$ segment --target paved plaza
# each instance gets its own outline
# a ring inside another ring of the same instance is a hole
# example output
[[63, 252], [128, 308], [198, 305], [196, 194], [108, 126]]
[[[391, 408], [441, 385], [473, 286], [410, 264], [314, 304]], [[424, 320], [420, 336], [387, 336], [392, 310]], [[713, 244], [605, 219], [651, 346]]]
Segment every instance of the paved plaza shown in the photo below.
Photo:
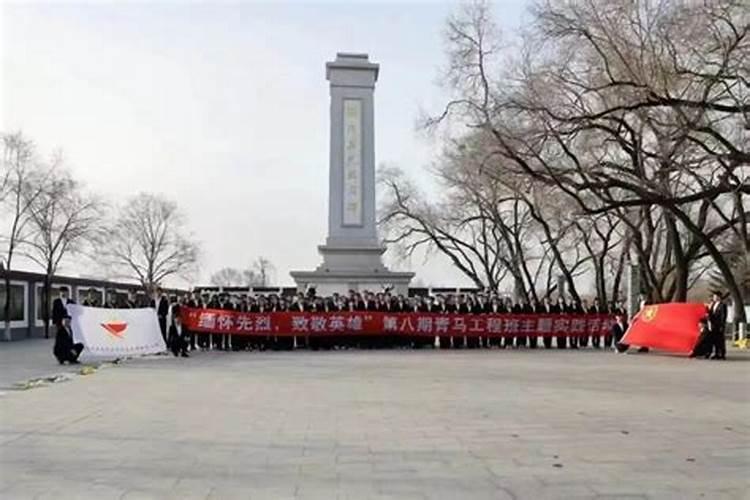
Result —
[[[11, 388], [10, 379], [21, 374], [19, 356], [25, 355], [49, 373], [59, 372], [47, 350], [49, 340], [15, 344], [14, 363], [3, 363], [0, 405], [0, 498], [176, 498], [289, 498], [602, 499], [671, 498], [750, 499], [750, 405], [748, 401], [750, 355], [731, 351], [729, 362], [700, 361], [654, 354], [619, 355], [593, 351], [366, 351], [267, 353], [198, 353], [189, 359], [161, 357], [129, 361], [59, 383], [22, 391]], [[0, 347], [7, 362], [8, 345]]]

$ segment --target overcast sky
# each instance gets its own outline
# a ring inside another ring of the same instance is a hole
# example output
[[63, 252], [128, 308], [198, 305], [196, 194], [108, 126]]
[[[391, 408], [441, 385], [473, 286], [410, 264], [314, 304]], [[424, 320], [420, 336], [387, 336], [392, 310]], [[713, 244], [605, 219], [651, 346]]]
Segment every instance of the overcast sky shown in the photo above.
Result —
[[[141, 191], [160, 192], [179, 203], [203, 249], [202, 272], [194, 284], [206, 283], [211, 273], [224, 266], [245, 267], [259, 255], [275, 263], [278, 283], [292, 285], [289, 270], [311, 270], [321, 262], [316, 247], [326, 239], [328, 186], [328, 87], [323, 66], [339, 52], [366, 52], [381, 68], [375, 94], [376, 162], [399, 166], [428, 185], [426, 170], [439, 146], [413, 129], [420, 109], [437, 110], [444, 99], [436, 82], [444, 57], [441, 33], [447, 16], [457, 8], [455, 3], [422, 2], [416, 3], [216, 3], [190, 4], [173, 2], [129, 4], [5, 4], [0, 7], [0, 131], [22, 130], [46, 152], [62, 148], [69, 168], [90, 188], [116, 202]], [[423, 283], [437, 286], [466, 283], [444, 258], [399, 262], [386, 253], [386, 261], [393, 269], [414, 270]], [[500, 2], [495, 9], [500, 24], [511, 31], [524, 15], [524, 0]], [[63, 270], [72, 274], [86, 273], [70, 261]]]

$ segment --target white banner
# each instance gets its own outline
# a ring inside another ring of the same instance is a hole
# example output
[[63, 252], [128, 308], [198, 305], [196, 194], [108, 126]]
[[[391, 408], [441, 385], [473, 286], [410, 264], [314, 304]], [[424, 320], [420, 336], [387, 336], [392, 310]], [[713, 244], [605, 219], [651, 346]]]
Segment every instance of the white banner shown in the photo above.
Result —
[[71, 325], [74, 341], [84, 343], [84, 349], [82, 356], [88, 356], [100, 358], [117, 358], [129, 356], [158, 353], [166, 350], [166, 346], [161, 334], [155, 309], [151, 308], [127, 309], [111, 309], [81, 306], [76, 304], [68, 304], [67, 309], [71, 317]]

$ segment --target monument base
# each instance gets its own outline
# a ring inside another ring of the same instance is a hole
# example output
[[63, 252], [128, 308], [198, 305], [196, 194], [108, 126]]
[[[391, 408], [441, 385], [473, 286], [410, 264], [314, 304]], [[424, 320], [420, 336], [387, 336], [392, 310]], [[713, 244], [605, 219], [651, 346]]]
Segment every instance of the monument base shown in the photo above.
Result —
[[311, 286], [315, 288], [318, 296], [329, 296], [336, 292], [342, 295], [347, 295], [350, 289], [360, 292], [367, 290], [376, 293], [388, 289], [394, 294], [407, 294], [409, 285], [414, 276], [413, 272], [391, 272], [384, 267], [384, 271], [374, 272], [321, 270], [309, 271], [294, 271], [290, 273], [296, 284], [299, 291], [303, 291]]
[[304, 291], [308, 286], [314, 286], [318, 295], [327, 296], [335, 292], [341, 294], [347, 294], [349, 290], [379, 292], [389, 287], [396, 294], [406, 294], [410, 282], [415, 274], [411, 272], [392, 272], [382, 263], [381, 256], [387, 250], [384, 246], [375, 244], [357, 245], [328, 244], [319, 246], [318, 250], [323, 258], [323, 262], [315, 271], [294, 271], [290, 273], [300, 291]]

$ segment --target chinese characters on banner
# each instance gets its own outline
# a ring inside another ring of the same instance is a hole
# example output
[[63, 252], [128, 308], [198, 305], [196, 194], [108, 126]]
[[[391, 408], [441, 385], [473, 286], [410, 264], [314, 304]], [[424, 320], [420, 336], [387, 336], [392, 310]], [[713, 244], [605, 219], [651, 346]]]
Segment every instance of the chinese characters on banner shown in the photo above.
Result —
[[343, 186], [343, 225], [362, 225], [362, 155], [361, 130], [362, 118], [361, 101], [354, 99], [347, 99], [343, 100], [344, 108], [344, 131]]
[[282, 336], [351, 335], [364, 334], [368, 335], [453, 336], [486, 337], [519, 336], [575, 336], [608, 334], [615, 319], [608, 315], [587, 314], [583, 315], [558, 314], [552, 315], [504, 314], [499, 315], [479, 314], [392, 313], [384, 312], [302, 312], [246, 313], [208, 309], [195, 309], [182, 307], [180, 311], [184, 327], [193, 332], [226, 333], [245, 335], [267, 335]]

